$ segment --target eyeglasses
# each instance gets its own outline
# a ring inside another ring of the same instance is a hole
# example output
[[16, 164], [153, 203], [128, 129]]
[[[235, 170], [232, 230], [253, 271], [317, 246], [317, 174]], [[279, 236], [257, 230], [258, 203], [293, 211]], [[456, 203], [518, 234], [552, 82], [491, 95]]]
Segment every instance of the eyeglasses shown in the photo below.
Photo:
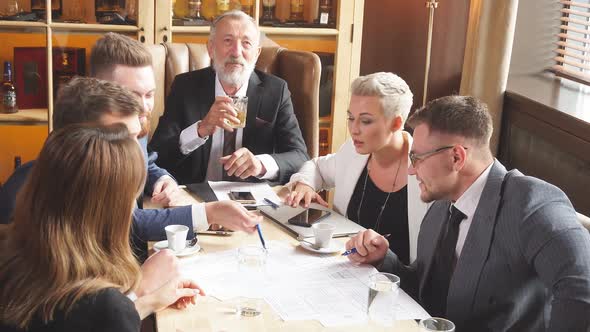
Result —
[[[412, 165], [412, 167], [416, 167], [417, 163], [429, 157], [438, 153], [455, 147], [456, 146], [452, 145], [450, 146], [446, 146], [435, 149], [434, 150], [418, 154], [411, 152], [409, 154], [410, 161]], [[467, 146], [462, 148], [467, 149]]]

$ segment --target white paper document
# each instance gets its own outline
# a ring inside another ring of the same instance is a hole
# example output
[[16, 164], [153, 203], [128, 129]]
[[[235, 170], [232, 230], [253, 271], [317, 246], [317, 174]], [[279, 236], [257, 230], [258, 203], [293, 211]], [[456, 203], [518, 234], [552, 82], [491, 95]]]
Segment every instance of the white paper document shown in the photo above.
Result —
[[[256, 204], [249, 204], [251, 206], [270, 205], [263, 200], [266, 198], [278, 205], [282, 204], [281, 200], [270, 186], [266, 183], [231, 182], [227, 181], [209, 181], [208, 183], [219, 201], [226, 200], [230, 200], [228, 193], [231, 191], [250, 191], [256, 200]], [[248, 207], [248, 203], [244, 205]]]
[[[243, 296], [245, 289], [258, 291], [283, 320], [318, 320], [325, 326], [349, 325], [362, 323], [367, 320], [368, 286], [368, 277], [378, 271], [371, 266], [353, 264], [343, 256], [311, 254], [284, 243], [272, 240], [268, 245], [269, 251], [264, 279], [254, 284], [246, 284], [237, 269], [237, 249], [195, 256], [191, 259], [181, 261], [181, 268], [183, 276], [196, 280], [204, 289], [207, 294], [222, 300], [228, 300], [235, 297]], [[404, 292], [400, 290], [398, 299], [391, 311], [394, 319], [421, 319], [429, 316], [423, 308]]]

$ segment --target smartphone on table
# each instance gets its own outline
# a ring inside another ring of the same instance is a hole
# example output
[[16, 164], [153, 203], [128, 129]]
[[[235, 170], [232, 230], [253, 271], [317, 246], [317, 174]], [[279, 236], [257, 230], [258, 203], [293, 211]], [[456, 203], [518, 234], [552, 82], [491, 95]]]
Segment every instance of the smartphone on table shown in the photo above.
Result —
[[244, 204], [256, 204], [256, 200], [253, 195], [250, 191], [230, 191], [228, 195], [230, 199], [239, 203]]
[[315, 223], [320, 221], [331, 215], [332, 212], [313, 208], [308, 209], [303, 211], [297, 215], [289, 219], [288, 218], [288, 223], [304, 227], [311, 227]]

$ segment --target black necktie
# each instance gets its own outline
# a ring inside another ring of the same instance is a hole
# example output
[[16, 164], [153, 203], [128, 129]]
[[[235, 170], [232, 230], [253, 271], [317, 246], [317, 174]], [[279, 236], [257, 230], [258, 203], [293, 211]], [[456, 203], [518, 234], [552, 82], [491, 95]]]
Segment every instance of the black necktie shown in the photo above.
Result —
[[[233, 129], [235, 130], [233, 132], [225, 131], [224, 129], [224, 135], [223, 152], [222, 156], [226, 156], [231, 154], [235, 151], [236, 137], [236, 133], [237, 129]], [[227, 175], [227, 173], [224, 168], [223, 170], [222, 168], [222, 174], [223, 180], [228, 181], [235, 181], [236, 177], [231, 176]]]
[[456, 263], [455, 251], [459, 232], [459, 226], [461, 222], [466, 216], [453, 205], [451, 208], [451, 212], [447, 222], [442, 227], [439, 241], [437, 249], [434, 255], [433, 265], [430, 274], [430, 291], [426, 298], [426, 305], [430, 314], [439, 317], [445, 317], [448, 292], [450, 282]]

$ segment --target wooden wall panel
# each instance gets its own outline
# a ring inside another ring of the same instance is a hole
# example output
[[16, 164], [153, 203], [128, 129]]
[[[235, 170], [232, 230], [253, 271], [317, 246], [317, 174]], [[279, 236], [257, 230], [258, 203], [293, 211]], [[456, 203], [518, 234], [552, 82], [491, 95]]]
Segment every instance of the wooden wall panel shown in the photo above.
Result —
[[[425, 5], [426, 1], [389, 0], [391, 1], [365, 1], [361, 65], [360, 72], [364, 75], [379, 71], [389, 71], [397, 74], [405, 80], [411, 88], [414, 95], [414, 106], [421, 106], [424, 77], [424, 72], [427, 40], [428, 11]], [[454, 1], [439, 1], [439, 5], [435, 12], [432, 45], [431, 65], [428, 96], [428, 100], [458, 92], [460, 84], [467, 30], [469, 9], [469, 0], [456, 0]]]

